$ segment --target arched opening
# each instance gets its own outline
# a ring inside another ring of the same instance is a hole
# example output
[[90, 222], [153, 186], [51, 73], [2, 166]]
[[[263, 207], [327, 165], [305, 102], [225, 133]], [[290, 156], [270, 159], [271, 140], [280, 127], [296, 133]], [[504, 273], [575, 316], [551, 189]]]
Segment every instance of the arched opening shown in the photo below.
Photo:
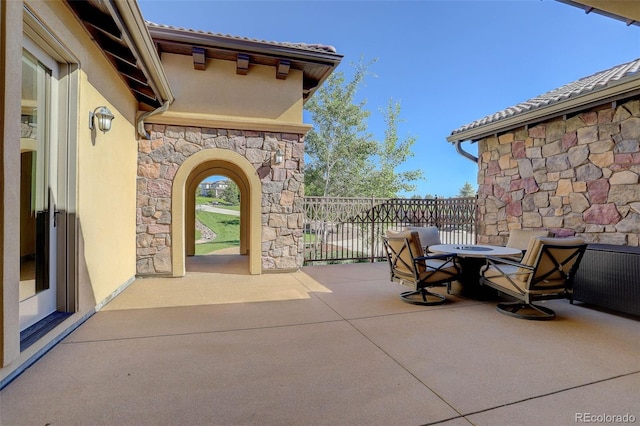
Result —
[[186, 200], [185, 213], [186, 255], [191, 256], [196, 254], [195, 244], [196, 242], [194, 225], [196, 220], [196, 213], [195, 209], [197, 188], [201, 181], [212, 174], [219, 175], [224, 175], [236, 183], [240, 191], [240, 254], [246, 255], [248, 250], [248, 245], [246, 239], [246, 218], [243, 213], [243, 206], [247, 201], [247, 195], [248, 190], [247, 183], [241, 180], [237, 174], [227, 169], [229, 165], [220, 165], [212, 164], [212, 161], [208, 161], [196, 168], [188, 180], [188, 194]]
[[172, 264], [173, 276], [184, 276], [186, 272], [185, 263], [185, 255], [195, 255], [195, 229], [192, 225], [195, 221], [195, 195], [198, 184], [207, 177], [213, 175], [224, 175], [233, 180], [238, 186], [240, 193], [240, 254], [249, 256], [249, 273], [254, 274], [261, 274], [261, 183], [253, 165], [245, 158], [232, 151], [220, 149], [207, 149], [199, 152], [186, 159], [177, 172], [173, 184], [172, 209]]
[[[195, 222], [192, 226], [195, 230], [195, 257], [217, 257], [235, 254], [239, 254], [240, 232], [240, 194], [238, 186], [229, 176], [217, 174], [209, 176], [199, 183], [196, 190]], [[193, 263], [188, 260], [187, 270], [190, 270], [189, 263]], [[187, 228], [192, 224], [186, 223]]]

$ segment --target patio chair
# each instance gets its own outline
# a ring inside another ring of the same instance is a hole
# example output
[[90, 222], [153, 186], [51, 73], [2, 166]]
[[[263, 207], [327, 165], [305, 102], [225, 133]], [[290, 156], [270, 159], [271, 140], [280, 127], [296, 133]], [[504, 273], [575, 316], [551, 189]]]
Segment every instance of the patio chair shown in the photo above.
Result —
[[522, 251], [522, 255], [518, 256], [509, 257], [510, 260], [521, 261], [525, 253], [532, 238], [543, 237], [550, 237], [551, 233], [546, 230], [531, 230], [515, 229], [510, 232], [506, 247], [514, 248], [518, 249]]
[[422, 245], [423, 249], [423, 253], [426, 254], [429, 252], [429, 246], [441, 244], [439, 229], [435, 226], [409, 226], [403, 228], [403, 231], [414, 231], [418, 232], [420, 241]]
[[409, 285], [416, 288], [414, 290], [401, 293], [401, 299], [408, 303], [423, 305], [432, 305], [443, 304], [446, 300], [446, 296], [430, 292], [426, 288], [447, 283], [447, 294], [450, 290], [451, 282], [457, 280], [460, 274], [460, 269], [457, 263], [455, 254], [436, 254], [424, 256], [420, 239], [417, 231], [403, 231], [399, 232], [387, 231], [387, 235], [383, 237], [383, 241], [390, 269], [391, 281], [398, 282], [404, 285]]
[[487, 256], [487, 263], [481, 270], [480, 284], [491, 287], [516, 299], [516, 302], [506, 302], [497, 304], [497, 310], [501, 313], [523, 319], [536, 320], [550, 320], [555, 318], [554, 310], [532, 303], [541, 300], [567, 298], [573, 303], [572, 294], [572, 282], [582, 257], [587, 246], [582, 238], [573, 237], [569, 238], [547, 238], [539, 237], [531, 239], [527, 250], [521, 262], [516, 262], [503, 258]]

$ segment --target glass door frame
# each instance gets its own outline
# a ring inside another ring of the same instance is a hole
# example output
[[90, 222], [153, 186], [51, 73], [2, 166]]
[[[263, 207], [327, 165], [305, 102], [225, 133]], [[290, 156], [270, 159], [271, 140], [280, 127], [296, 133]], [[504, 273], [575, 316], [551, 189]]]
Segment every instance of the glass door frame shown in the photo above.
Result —
[[[55, 82], [52, 109], [54, 113], [51, 119], [55, 121], [56, 129], [52, 136], [57, 138], [57, 172], [54, 176], [58, 190], [55, 208], [56, 214], [51, 219], [56, 221], [57, 233], [56, 246], [51, 250], [56, 254], [55, 265], [57, 287], [55, 300], [57, 311], [71, 313], [78, 311], [78, 243], [79, 227], [77, 221], [77, 189], [78, 127], [80, 120], [78, 107], [79, 103], [80, 71], [79, 60], [42, 22], [27, 6], [23, 4], [23, 47], [31, 46], [51, 62], [57, 66], [58, 76]], [[41, 59], [37, 53], [36, 58]]]
[[[25, 286], [26, 297], [20, 302], [20, 331], [38, 322], [57, 310], [57, 232], [55, 212], [58, 187], [58, 168], [57, 159], [58, 155], [57, 114], [56, 110], [58, 70], [57, 63], [31, 40], [25, 37], [23, 41], [22, 68], [22, 98], [21, 125], [24, 126], [25, 135], [21, 135], [21, 155], [30, 153], [21, 164], [21, 196], [30, 198], [21, 202], [21, 221], [28, 222], [20, 228], [25, 237], [21, 236], [27, 247], [21, 247], [21, 255], [35, 256], [35, 277], [21, 282], [21, 286]], [[21, 260], [21, 266], [30, 264]], [[23, 148], [23, 136], [27, 136]]]

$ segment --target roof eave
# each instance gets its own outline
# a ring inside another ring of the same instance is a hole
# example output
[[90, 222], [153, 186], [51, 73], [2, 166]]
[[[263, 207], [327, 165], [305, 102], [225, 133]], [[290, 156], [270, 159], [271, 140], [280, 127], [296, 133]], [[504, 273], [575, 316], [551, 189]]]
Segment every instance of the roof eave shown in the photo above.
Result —
[[113, 1], [107, 3], [107, 7], [117, 13], [112, 13], [116, 20], [116, 15], [120, 17], [122, 23], [122, 27], [126, 29], [126, 33], [130, 41], [130, 45], [135, 51], [142, 64], [141, 65], [149, 80], [150, 85], [156, 94], [163, 102], [171, 104], [175, 99], [160, 59], [141, 12], [136, 1]]
[[173, 102], [174, 97], [172, 93], [158, 55], [136, 2], [131, 0], [89, 0], [81, 1], [66, 0], [66, 4], [84, 27], [87, 32], [104, 54], [138, 101], [138, 108], [142, 109], [163, 107]]
[[153, 25], [147, 27], [152, 38], [165, 39], [186, 44], [196, 44], [213, 47], [219, 47], [231, 50], [239, 50], [259, 54], [283, 56], [292, 59], [296, 59], [312, 61], [318, 63], [326, 62], [327, 65], [332, 65], [337, 66], [343, 57], [343, 55], [337, 53], [325, 52], [317, 50], [306, 50], [290, 46], [279, 45], [255, 40], [226, 37], [219, 35], [207, 33], [202, 33], [176, 28], [172, 28]]
[[623, 79], [600, 90], [587, 93], [583, 95], [554, 103], [544, 107], [535, 109], [528, 112], [450, 135], [446, 138], [448, 142], [454, 143], [460, 141], [476, 141], [489, 136], [512, 129], [539, 122], [566, 114], [570, 114], [589, 107], [598, 105], [634, 95], [640, 94], [640, 75], [634, 75], [629, 78]]
[[576, 7], [585, 11], [585, 13], [596, 13], [606, 17], [618, 20], [623, 22], [628, 26], [633, 25], [640, 26], [640, 12], [636, 9], [632, 9], [633, 7], [637, 8], [637, 5], [633, 6], [631, 2], [616, 2], [609, 0], [556, 0], [559, 2]]
[[251, 54], [285, 59], [322, 66], [324, 71], [315, 86], [305, 89], [303, 95], [303, 103], [307, 102], [315, 92], [338, 66], [343, 58], [342, 54], [327, 51], [302, 49], [294, 46], [286, 46], [262, 41], [229, 37], [208, 33], [202, 33], [179, 28], [165, 27], [150, 23], [147, 27], [152, 38], [157, 41], [164, 40], [174, 43], [221, 49]]

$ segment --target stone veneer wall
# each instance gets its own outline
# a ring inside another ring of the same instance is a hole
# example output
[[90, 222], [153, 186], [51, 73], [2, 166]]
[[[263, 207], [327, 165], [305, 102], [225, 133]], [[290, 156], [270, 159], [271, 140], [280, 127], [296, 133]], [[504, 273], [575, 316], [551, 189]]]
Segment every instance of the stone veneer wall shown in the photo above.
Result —
[[478, 210], [479, 216], [478, 243], [505, 245], [511, 229], [547, 229], [559, 236], [578, 235], [593, 243], [639, 246], [640, 220], [640, 99], [636, 97], [615, 107], [609, 104], [573, 116], [548, 121], [527, 129], [522, 128], [479, 141], [479, 185]]
[[284, 164], [271, 166], [265, 176], [261, 178], [262, 186], [262, 270], [296, 269], [302, 266], [304, 254], [303, 223], [303, 162], [304, 144], [302, 135], [293, 134], [157, 125], [146, 125], [152, 139], [139, 141], [138, 158], [137, 205], [137, 273], [141, 275], [166, 274], [171, 272], [171, 202], [173, 178], [185, 159], [197, 152], [211, 148], [227, 149], [242, 155], [257, 169], [262, 167], [265, 159], [270, 159], [278, 147], [286, 154]]

